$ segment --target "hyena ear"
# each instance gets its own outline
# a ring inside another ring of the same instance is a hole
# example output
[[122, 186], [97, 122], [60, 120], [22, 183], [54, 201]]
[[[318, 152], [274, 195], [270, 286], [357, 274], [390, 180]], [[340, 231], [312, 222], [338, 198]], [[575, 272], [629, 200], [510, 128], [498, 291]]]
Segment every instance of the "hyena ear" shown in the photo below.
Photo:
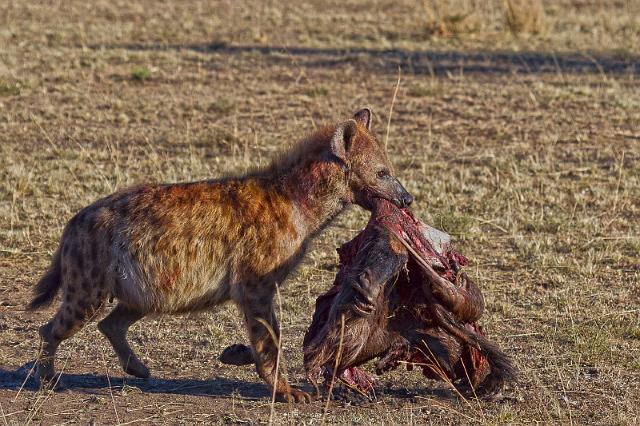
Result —
[[354, 114], [354, 119], [362, 124], [369, 130], [371, 130], [371, 126], [373, 117], [373, 114], [371, 109], [367, 107], [365, 107]]
[[337, 125], [334, 133], [331, 139], [330, 145], [331, 153], [341, 160], [346, 164], [347, 162], [347, 154], [351, 147], [353, 139], [357, 131], [357, 126], [355, 120], [351, 119]]

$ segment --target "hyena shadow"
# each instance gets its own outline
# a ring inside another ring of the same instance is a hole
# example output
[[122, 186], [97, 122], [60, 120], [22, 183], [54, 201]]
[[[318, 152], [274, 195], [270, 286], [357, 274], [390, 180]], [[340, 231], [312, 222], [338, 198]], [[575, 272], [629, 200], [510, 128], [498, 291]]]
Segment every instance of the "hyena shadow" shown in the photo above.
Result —
[[[172, 394], [179, 395], [204, 396], [224, 398], [243, 398], [249, 400], [267, 399], [273, 396], [263, 384], [216, 377], [207, 380], [189, 379], [171, 379], [157, 378], [141, 379], [129, 377], [86, 374], [77, 374], [63, 373], [62, 379], [54, 391], [59, 392], [72, 391], [88, 394], [97, 393], [101, 390], [110, 389], [114, 391], [120, 391], [126, 389], [138, 389], [144, 393]], [[453, 401], [458, 399], [456, 392], [450, 389], [426, 386], [409, 389], [402, 387], [395, 387], [388, 384], [381, 386], [377, 393], [377, 399], [389, 398], [419, 402], [427, 398]], [[39, 388], [38, 380], [34, 376], [34, 362], [29, 362], [13, 371], [0, 367], [0, 390], [26, 391], [37, 392]], [[373, 401], [341, 386], [332, 389], [335, 400], [356, 405], [367, 405]]]
[[[104, 389], [121, 390], [126, 388], [133, 389], [138, 389], [144, 393], [155, 393], [220, 397], [239, 397], [249, 399], [261, 399], [270, 397], [271, 395], [267, 388], [262, 384], [216, 377], [204, 380], [180, 378], [173, 379], [167, 378], [155, 378], [141, 379], [129, 377], [86, 374], [63, 373], [62, 377], [55, 390], [59, 392], [74, 391], [89, 394]], [[34, 374], [34, 362], [29, 362], [12, 371], [0, 366], [0, 389], [30, 391], [35, 392], [39, 390], [39, 383]]]

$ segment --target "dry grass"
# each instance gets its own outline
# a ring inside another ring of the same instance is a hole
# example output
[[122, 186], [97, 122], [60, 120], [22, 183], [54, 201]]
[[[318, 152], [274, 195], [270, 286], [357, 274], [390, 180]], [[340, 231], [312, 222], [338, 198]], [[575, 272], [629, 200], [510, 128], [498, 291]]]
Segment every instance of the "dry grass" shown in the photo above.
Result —
[[[422, 7], [424, 18], [402, 23], [407, 32], [411, 32], [414, 38], [427, 40], [432, 44], [443, 47], [453, 42], [445, 39], [452, 38], [458, 39], [454, 44], [462, 43], [467, 46], [484, 49], [488, 46], [495, 48], [509, 48], [553, 50], [574, 49], [586, 50], [605, 48], [628, 51], [633, 46], [637, 46], [637, 35], [640, 27], [639, 4], [631, 1], [617, 2], [612, 6], [607, 2], [601, 2], [522, 0], [433, 0], [423, 2]], [[388, 33], [388, 37], [397, 43], [402, 37], [394, 33]], [[526, 43], [515, 43], [510, 35], [526, 39]], [[414, 15], [417, 10], [406, 10], [402, 13]]]
[[544, 30], [544, 10], [541, 0], [504, 0], [504, 12], [506, 25], [513, 34], [525, 33], [538, 34]]
[[[417, 199], [415, 210], [421, 218], [454, 234], [459, 249], [474, 261], [469, 271], [484, 290], [488, 309], [482, 324], [521, 367], [521, 381], [499, 402], [463, 401], [440, 384], [423, 380], [419, 374], [399, 371], [383, 376], [379, 402], [355, 406], [332, 400], [326, 423], [564, 423], [637, 424], [640, 374], [640, 92], [639, 88], [640, 6], [637, 2], [545, 2], [545, 32], [516, 38], [506, 29], [501, 1], [469, 3], [483, 24], [476, 31], [456, 37], [424, 37], [424, 4], [411, 1], [304, 3], [295, 8], [257, 1], [243, 8], [227, 2], [194, 1], [166, 3], [98, 0], [92, 3], [66, 2], [53, 6], [27, 1], [0, 4], [0, 424], [125, 422], [182, 423], [267, 422], [271, 398], [252, 369], [220, 366], [215, 357], [226, 345], [245, 340], [241, 320], [232, 306], [207, 314], [146, 319], [131, 330], [131, 341], [152, 369], [154, 379], [144, 381], [123, 377], [106, 341], [92, 325], [61, 346], [58, 366], [66, 371], [67, 392], [39, 393], [30, 382], [17, 394], [38, 348], [37, 328], [52, 312], [24, 313], [31, 287], [46, 267], [65, 222], [81, 207], [116, 189], [142, 181], [182, 181], [220, 176], [266, 163], [275, 152], [321, 122], [336, 120], [365, 104], [375, 107], [377, 134], [382, 140], [400, 65], [403, 71], [390, 126], [389, 149], [402, 180]], [[300, 349], [316, 296], [330, 284], [336, 271], [334, 249], [365, 225], [367, 214], [354, 207], [314, 243], [314, 248], [295, 276], [282, 288], [283, 364], [292, 380], [304, 384]], [[277, 423], [321, 423], [324, 401], [307, 406], [274, 405]]]
[[425, 30], [427, 35], [434, 35], [447, 37], [464, 35], [478, 31], [481, 27], [481, 23], [478, 18], [478, 10], [465, 2], [451, 2], [436, 1], [432, 2], [425, 2], [425, 7], [427, 18]]

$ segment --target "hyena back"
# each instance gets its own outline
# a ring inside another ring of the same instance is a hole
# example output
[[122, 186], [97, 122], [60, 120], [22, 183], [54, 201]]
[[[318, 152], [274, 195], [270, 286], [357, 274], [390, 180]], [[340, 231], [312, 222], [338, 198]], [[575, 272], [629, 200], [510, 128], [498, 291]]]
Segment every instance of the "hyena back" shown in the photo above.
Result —
[[97, 326], [112, 344], [125, 371], [137, 377], [149, 377], [149, 370], [135, 355], [126, 340], [127, 329], [135, 322], [149, 314], [158, 313], [170, 314], [206, 310], [231, 299], [244, 315], [258, 374], [286, 401], [309, 401], [309, 395], [288, 385], [286, 380], [275, 375], [277, 345], [265, 323], [279, 336], [279, 330], [273, 307], [275, 288], [301, 260], [310, 239], [319, 232], [350, 202], [368, 208], [372, 196], [382, 197], [403, 206], [413, 199], [395, 178], [384, 149], [370, 133], [371, 111], [363, 108], [352, 119], [334, 126], [327, 126], [303, 141], [287, 155], [263, 170], [244, 176], [192, 183], [142, 186], [112, 194], [81, 210], [67, 225], [49, 271], [38, 284], [30, 308], [35, 309], [50, 304], [58, 291], [62, 290], [62, 302], [54, 317], [40, 329], [43, 346], [39, 362], [39, 375], [43, 384], [53, 379], [55, 353], [59, 343], [70, 337], [97, 314], [106, 299], [115, 298], [118, 304]]

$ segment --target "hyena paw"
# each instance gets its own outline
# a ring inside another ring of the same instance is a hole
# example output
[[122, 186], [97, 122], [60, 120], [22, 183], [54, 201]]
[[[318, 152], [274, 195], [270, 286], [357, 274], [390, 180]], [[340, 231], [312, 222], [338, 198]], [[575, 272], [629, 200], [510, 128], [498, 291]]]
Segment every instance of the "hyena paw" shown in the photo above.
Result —
[[241, 366], [242, 365], [250, 365], [255, 363], [254, 357], [251, 348], [245, 345], [241, 344], [234, 344], [224, 349], [219, 357], [219, 361], [224, 364]]
[[128, 374], [138, 378], [146, 378], [150, 377], [150, 372], [149, 368], [144, 365], [139, 359], [135, 358], [130, 358], [127, 363], [123, 367], [124, 371]]
[[301, 390], [293, 388], [290, 388], [288, 392], [277, 392], [276, 397], [277, 401], [281, 402], [294, 403], [310, 403], [312, 399], [310, 394]]
[[39, 373], [39, 381], [38, 385], [41, 390], [47, 390], [62, 389], [62, 384], [60, 380], [61, 374], [59, 373]]

